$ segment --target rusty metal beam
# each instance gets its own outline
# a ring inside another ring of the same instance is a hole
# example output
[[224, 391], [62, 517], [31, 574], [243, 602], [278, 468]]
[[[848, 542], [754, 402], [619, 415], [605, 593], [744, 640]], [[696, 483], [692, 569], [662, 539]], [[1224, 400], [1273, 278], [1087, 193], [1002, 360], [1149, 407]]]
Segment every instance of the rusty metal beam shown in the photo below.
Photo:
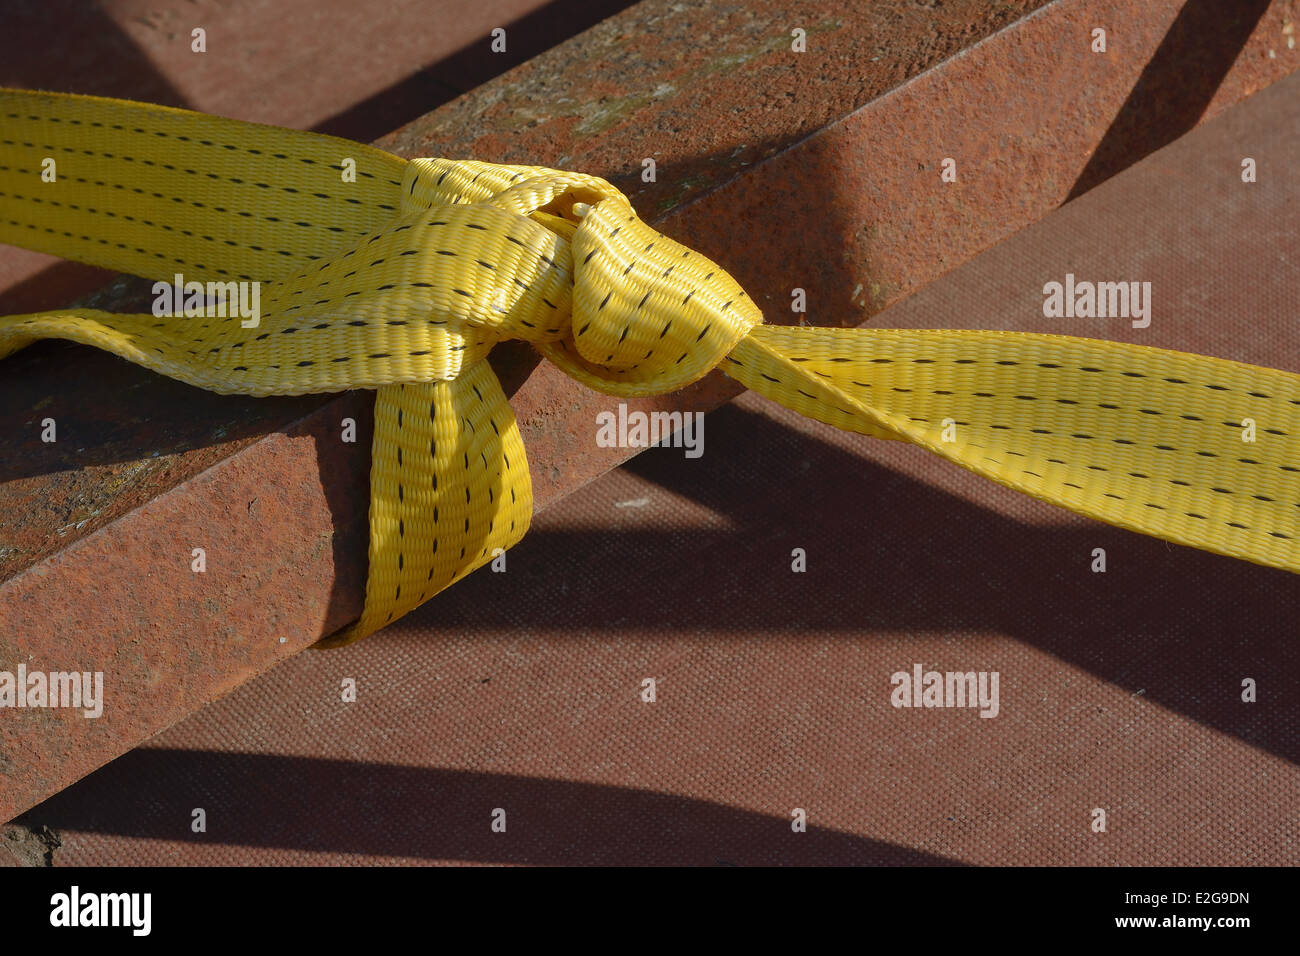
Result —
[[[664, 0], [647, 0], [379, 142], [399, 154], [467, 156], [580, 168], [612, 178], [660, 228], [725, 264], [777, 321], [789, 321], [790, 287], [804, 287], [817, 324], [858, 324], [1063, 203], [1131, 99], [1134, 84], [1178, 83], [1178, 76], [1144, 74], [1185, 7], [1177, 2], [1150, 3], [1138, 11], [1116, 0], [1059, 0], [1005, 5], [992, 15], [977, 1], [923, 13], [906, 4], [797, 3], [756, 12], [737, 2], [685, 9]], [[50, 342], [7, 361], [0, 429], [6, 438], [0, 493], [0, 668], [104, 671], [109, 703], [98, 721], [53, 710], [8, 712], [0, 722], [0, 819], [14, 815], [355, 616], [364, 577], [368, 397], [352, 394], [326, 399], [248, 401], [199, 393], [84, 349]], [[524, 430], [539, 508], [622, 462], [630, 451], [594, 447], [594, 415], [611, 406], [515, 347], [496, 357]], [[1178, 69], [1231, 62], [1219, 85], [1172, 116], [1154, 115], [1142, 121], [1186, 130], [1297, 68], [1281, 27], [1295, 18], [1295, 0], [1282, 0], [1239, 31], [1181, 31]], [[736, 392], [733, 384], [716, 375], [683, 393], [631, 405], [707, 410]], [[138, 308], [145, 285], [127, 281], [100, 300], [108, 308]], [[45, 416], [59, 421], [59, 443], [40, 444], [38, 423]], [[362, 431], [352, 446], [337, 440], [342, 418], [356, 418]], [[1108, 53], [1090, 51], [1091, 29], [1108, 29]], [[208, 551], [207, 574], [189, 570], [193, 547]], [[957, 183], [942, 183], [938, 168], [948, 156], [956, 161]], [[807, 31], [808, 53], [789, 49], [794, 28]], [[644, 158], [656, 159], [657, 182], [641, 182]], [[1240, 35], [1243, 46], [1229, 57], [1222, 38]]]

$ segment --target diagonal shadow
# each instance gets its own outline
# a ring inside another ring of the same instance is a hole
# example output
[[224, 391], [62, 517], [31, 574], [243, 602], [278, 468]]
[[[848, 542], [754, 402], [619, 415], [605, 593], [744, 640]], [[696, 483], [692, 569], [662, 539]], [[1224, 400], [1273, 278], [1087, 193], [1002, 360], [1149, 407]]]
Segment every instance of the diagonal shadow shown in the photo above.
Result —
[[[719, 803], [624, 787], [502, 774], [276, 755], [139, 748], [27, 812], [18, 823], [139, 838], [425, 859], [549, 865], [960, 865], [957, 861], [857, 835], [810, 826], [806, 833], [792, 834], [789, 818], [730, 807]], [[200, 806], [206, 811], [207, 833], [191, 833], [192, 810]], [[491, 816], [496, 807], [506, 810], [506, 833], [491, 832]]]
[[[724, 528], [619, 531], [536, 528], [511, 553], [510, 574], [474, 574], [405, 619], [422, 633], [510, 635], [520, 627], [558, 639], [583, 639], [605, 630], [666, 631], [688, 639], [701, 632], [742, 632], [761, 640], [840, 632], [962, 633], [992, 631], [1006, 634], [1190, 718], [1292, 761], [1300, 763], [1300, 659], [1292, 625], [1300, 611], [1300, 576], [1168, 543], [1082, 518], [1062, 526], [1025, 524], [733, 404], [707, 416], [707, 455], [687, 461], [679, 449], [650, 449], [624, 467], [671, 494], [705, 505], [727, 519]], [[1244, 676], [1270, 685], [1268, 707], [1242, 704], [1239, 694]], [[789, 573], [793, 547], [808, 550], [808, 573]], [[1109, 569], [1104, 575], [1089, 570], [1094, 547], [1106, 548]], [[929, 453], [908, 448], [924, 464]]]
[[0, 86], [91, 93], [101, 96], [139, 100], [180, 108], [188, 107], [188, 101], [135, 42], [95, 0], [43, 0], [39, 3], [5, 5], [5, 30], [0, 36]]
[[1231, 4], [1215, 0], [1186, 1], [1064, 201], [1076, 198], [1146, 156], [1177, 139], [1195, 126], [1269, 5], [1269, 0], [1235, 0]]
[[481, 38], [366, 99], [352, 105], [313, 127], [315, 131], [369, 143], [542, 53], [634, 4], [637, 0], [553, 0], [501, 27], [506, 30], [506, 51], [494, 54], [487, 38]]

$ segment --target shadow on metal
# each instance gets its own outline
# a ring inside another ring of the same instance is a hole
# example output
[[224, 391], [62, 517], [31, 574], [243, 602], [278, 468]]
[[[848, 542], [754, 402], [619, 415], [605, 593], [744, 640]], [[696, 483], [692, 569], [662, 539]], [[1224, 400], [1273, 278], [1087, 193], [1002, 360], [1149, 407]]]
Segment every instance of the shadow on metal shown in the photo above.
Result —
[[[54, 829], [124, 835], [128, 837], [421, 859], [552, 865], [961, 865], [958, 861], [864, 837], [812, 826], [804, 833], [791, 832], [791, 817], [758, 813], [708, 801], [630, 788], [513, 775], [273, 755], [139, 748], [42, 804], [17, 821], [38, 820]], [[194, 807], [206, 807], [209, 833], [193, 834], [189, 825]], [[506, 810], [507, 836], [490, 830], [495, 808]], [[116, 794], [111, 806], [82, 797], [104, 788]]]
[[494, 54], [490, 47], [490, 37], [483, 37], [372, 96], [313, 126], [315, 131], [368, 143], [525, 62], [611, 16], [635, 4], [636, 0], [551, 0], [539, 8], [501, 27], [506, 31], [506, 51]]
[[[727, 530], [535, 530], [513, 550], [511, 575], [472, 575], [407, 618], [409, 629], [456, 635], [471, 631], [484, 640], [513, 633], [520, 619], [549, 640], [565, 640], [598, 622], [613, 630], [745, 633], [754, 641], [828, 632], [1004, 633], [1253, 746], [1300, 764], [1300, 673], [1292, 624], [1300, 610], [1300, 576], [1184, 547], [1073, 516], [1069, 525], [1029, 525], [979, 506], [732, 402], [708, 416], [709, 455], [687, 462], [679, 449], [651, 448], [623, 466], [674, 496], [701, 503], [727, 519]], [[817, 575], [772, 575], [771, 567], [788, 565], [791, 549], [817, 541]], [[1240, 704], [1240, 679], [1265, 675], [1272, 685], [1268, 712]], [[1120, 566], [1103, 575], [1090, 573], [1091, 550], [1101, 546]], [[667, 600], [663, 588], [644, 586], [651, 570], [658, 581], [699, 583]], [[554, 599], [554, 582], [587, 582], [569, 588], [563, 601]], [[868, 448], [874, 439], [850, 437], [847, 441]]]
[[1068, 195], [1066, 202], [1079, 196], [1194, 128], [1269, 5], [1271, 0], [1242, 0], [1228, 5], [1217, 0], [1190, 0], [1183, 6]]

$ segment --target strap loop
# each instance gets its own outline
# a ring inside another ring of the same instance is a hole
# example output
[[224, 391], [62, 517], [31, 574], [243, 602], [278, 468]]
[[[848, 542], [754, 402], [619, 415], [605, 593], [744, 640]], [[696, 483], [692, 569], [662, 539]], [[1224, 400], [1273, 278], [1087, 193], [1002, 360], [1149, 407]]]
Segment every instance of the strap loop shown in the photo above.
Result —
[[[531, 515], [531, 479], [516, 421], [485, 356], [503, 338], [526, 339], [576, 380], [606, 393], [627, 396], [673, 392], [719, 366], [745, 385], [809, 417], [876, 437], [909, 441], [1008, 487], [1120, 527], [1290, 571], [1300, 570], [1300, 375], [1176, 352], [1068, 337], [996, 332], [764, 327], [760, 309], [721, 267], [641, 222], [621, 192], [601, 178], [540, 167], [441, 159], [404, 160], [349, 141], [113, 100], [0, 89], [0, 241], [153, 278], [261, 282], [261, 315], [253, 329], [233, 317], [125, 315], [83, 310], [0, 317], [0, 358], [42, 337], [87, 343], [201, 388], [259, 396], [376, 388], [370, 507], [370, 561], [363, 617], [322, 644], [345, 644], [382, 627], [521, 540]], [[47, 155], [60, 163], [54, 182], [40, 176]]]

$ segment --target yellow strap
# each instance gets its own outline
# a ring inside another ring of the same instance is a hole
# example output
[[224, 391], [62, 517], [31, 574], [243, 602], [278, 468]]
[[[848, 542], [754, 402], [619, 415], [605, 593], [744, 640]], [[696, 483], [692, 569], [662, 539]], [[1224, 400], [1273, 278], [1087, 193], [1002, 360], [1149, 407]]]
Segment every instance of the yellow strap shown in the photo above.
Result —
[[1258, 563], [1300, 571], [1300, 376], [1189, 354], [1072, 337], [999, 332], [817, 329], [763, 326], [760, 311], [725, 270], [642, 223], [623, 195], [602, 179], [553, 169], [437, 159], [405, 160], [350, 141], [115, 100], [0, 89], [0, 241], [169, 282], [259, 283], [260, 315], [252, 328], [233, 315], [126, 315], [84, 310], [0, 317], [0, 357], [45, 336], [84, 342], [198, 387], [225, 393], [278, 395], [376, 389], [371, 480], [369, 572], [363, 617], [322, 645], [345, 644], [381, 628], [521, 539], [533, 505], [527, 464], [516, 421], [485, 356], [503, 338], [525, 338], [576, 379], [611, 395], [647, 395], [683, 388], [716, 366], [767, 397], [835, 427], [915, 443], [1009, 487], [1117, 526]]

